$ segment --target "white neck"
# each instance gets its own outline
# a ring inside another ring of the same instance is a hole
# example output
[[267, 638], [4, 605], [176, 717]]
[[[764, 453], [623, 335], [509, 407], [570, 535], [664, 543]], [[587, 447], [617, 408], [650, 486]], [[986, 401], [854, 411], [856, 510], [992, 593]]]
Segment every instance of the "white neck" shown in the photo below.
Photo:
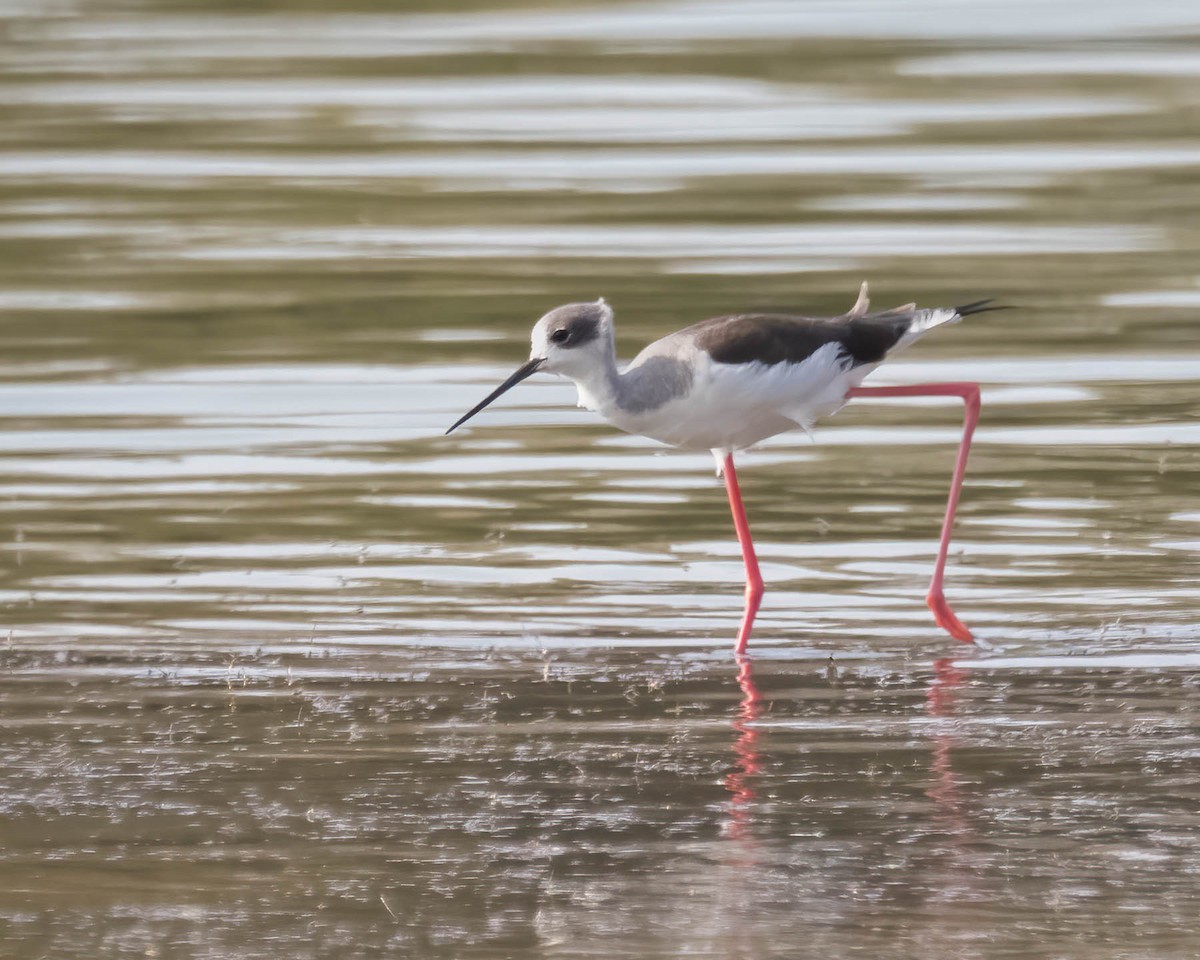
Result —
[[595, 356], [591, 357], [592, 362], [578, 371], [567, 374], [574, 381], [578, 392], [578, 405], [605, 415], [615, 406], [619, 377], [613, 344], [610, 338], [605, 349], [600, 355], [598, 364]]

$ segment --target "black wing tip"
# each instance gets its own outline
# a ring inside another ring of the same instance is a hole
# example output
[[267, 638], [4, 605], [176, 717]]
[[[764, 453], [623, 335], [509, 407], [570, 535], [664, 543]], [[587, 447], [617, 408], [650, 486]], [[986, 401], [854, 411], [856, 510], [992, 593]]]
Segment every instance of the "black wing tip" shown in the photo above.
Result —
[[985, 298], [965, 305], [957, 306], [953, 308], [959, 316], [964, 317], [975, 314], [1000, 310], [1015, 309], [1014, 305], [994, 304], [994, 298]]

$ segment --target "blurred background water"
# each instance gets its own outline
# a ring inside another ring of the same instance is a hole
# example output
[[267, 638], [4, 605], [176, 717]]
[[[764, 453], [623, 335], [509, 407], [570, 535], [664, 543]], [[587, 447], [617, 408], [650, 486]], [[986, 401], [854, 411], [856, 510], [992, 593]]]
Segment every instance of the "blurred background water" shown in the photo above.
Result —
[[[1200, 7], [1192, 2], [863, 2], [445, 3], [0, 0], [0, 657], [0, 943], [4, 957], [653, 957], [1194, 958], [1200, 932], [1200, 650], [1197, 380], [1200, 369]], [[974, 652], [939, 635], [923, 603], [961, 415], [953, 404], [855, 403], [808, 438], [782, 437], [743, 457], [742, 480], [769, 588], [745, 670], [728, 655], [742, 605], [740, 558], [712, 460], [616, 433], [576, 407], [570, 385], [535, 379], [449, 439], [441, 431], [527, 355], [528, 327], [551, 305], [604, 295], [616, 308], [621, 355], [698, 318], [753, 307], [840, 314], [865, 278], [877, 305], [961, 303], [989, 295], [1020, 307], [942, 331], [872, 378], [878, 383], [979, 379], [985, 400], [946, 583], [951, 603], [992, 649]]]

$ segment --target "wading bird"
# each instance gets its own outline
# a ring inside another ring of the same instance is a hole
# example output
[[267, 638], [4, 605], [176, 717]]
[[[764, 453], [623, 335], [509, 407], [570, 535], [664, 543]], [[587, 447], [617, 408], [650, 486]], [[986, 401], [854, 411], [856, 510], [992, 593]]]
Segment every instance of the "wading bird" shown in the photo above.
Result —
[[957, 618], [944, 598], [943, 581], [950, 537], [972, 437], [979, 416], [980, 394], [978, 383], [958, 382], [871, 388], [860, 384], [886, 358], [933, 329], [988, 310], [1003, 309], [983, 300], [956, 307], [918, 309], [914, 303], [871, 314], [865, 282], [855, 304], [846, 314], [830, 318], [754, 313], [711, 318], [654, 341], [621, 370], [615, 356], [613, 311], [604, 300], [558, 306], [539, 319], [532, 330], [530, 359], [446, 431], [447, 435], [518, 383], [540, 370], [568, 377], [577, 387], [580, 405], [596, 412], [619, 429], [686, 450], [710, 449], [723, 476], [746, 574], [744, 614], [734, 649], [739, 654], [745, 650], [764, 590], [735, 471], [732, 454], [782, 432], [810, 429], [819, 418], [833, 414], [853, 397], [957, 396], [965, 402], [964, 424], [927, 602], [938, 625], [963, 642], [974, 642], [971, 633]]

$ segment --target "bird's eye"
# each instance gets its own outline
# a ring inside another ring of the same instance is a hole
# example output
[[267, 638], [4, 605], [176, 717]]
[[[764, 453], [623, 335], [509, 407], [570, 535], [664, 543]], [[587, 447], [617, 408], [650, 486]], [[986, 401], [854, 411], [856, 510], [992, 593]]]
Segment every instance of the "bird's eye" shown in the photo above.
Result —
[[559, 343], [565, 342], [569, 336], [568, 330], [564, 328], [559, 328], [552, 332], [549, 338], [552, 342]]

